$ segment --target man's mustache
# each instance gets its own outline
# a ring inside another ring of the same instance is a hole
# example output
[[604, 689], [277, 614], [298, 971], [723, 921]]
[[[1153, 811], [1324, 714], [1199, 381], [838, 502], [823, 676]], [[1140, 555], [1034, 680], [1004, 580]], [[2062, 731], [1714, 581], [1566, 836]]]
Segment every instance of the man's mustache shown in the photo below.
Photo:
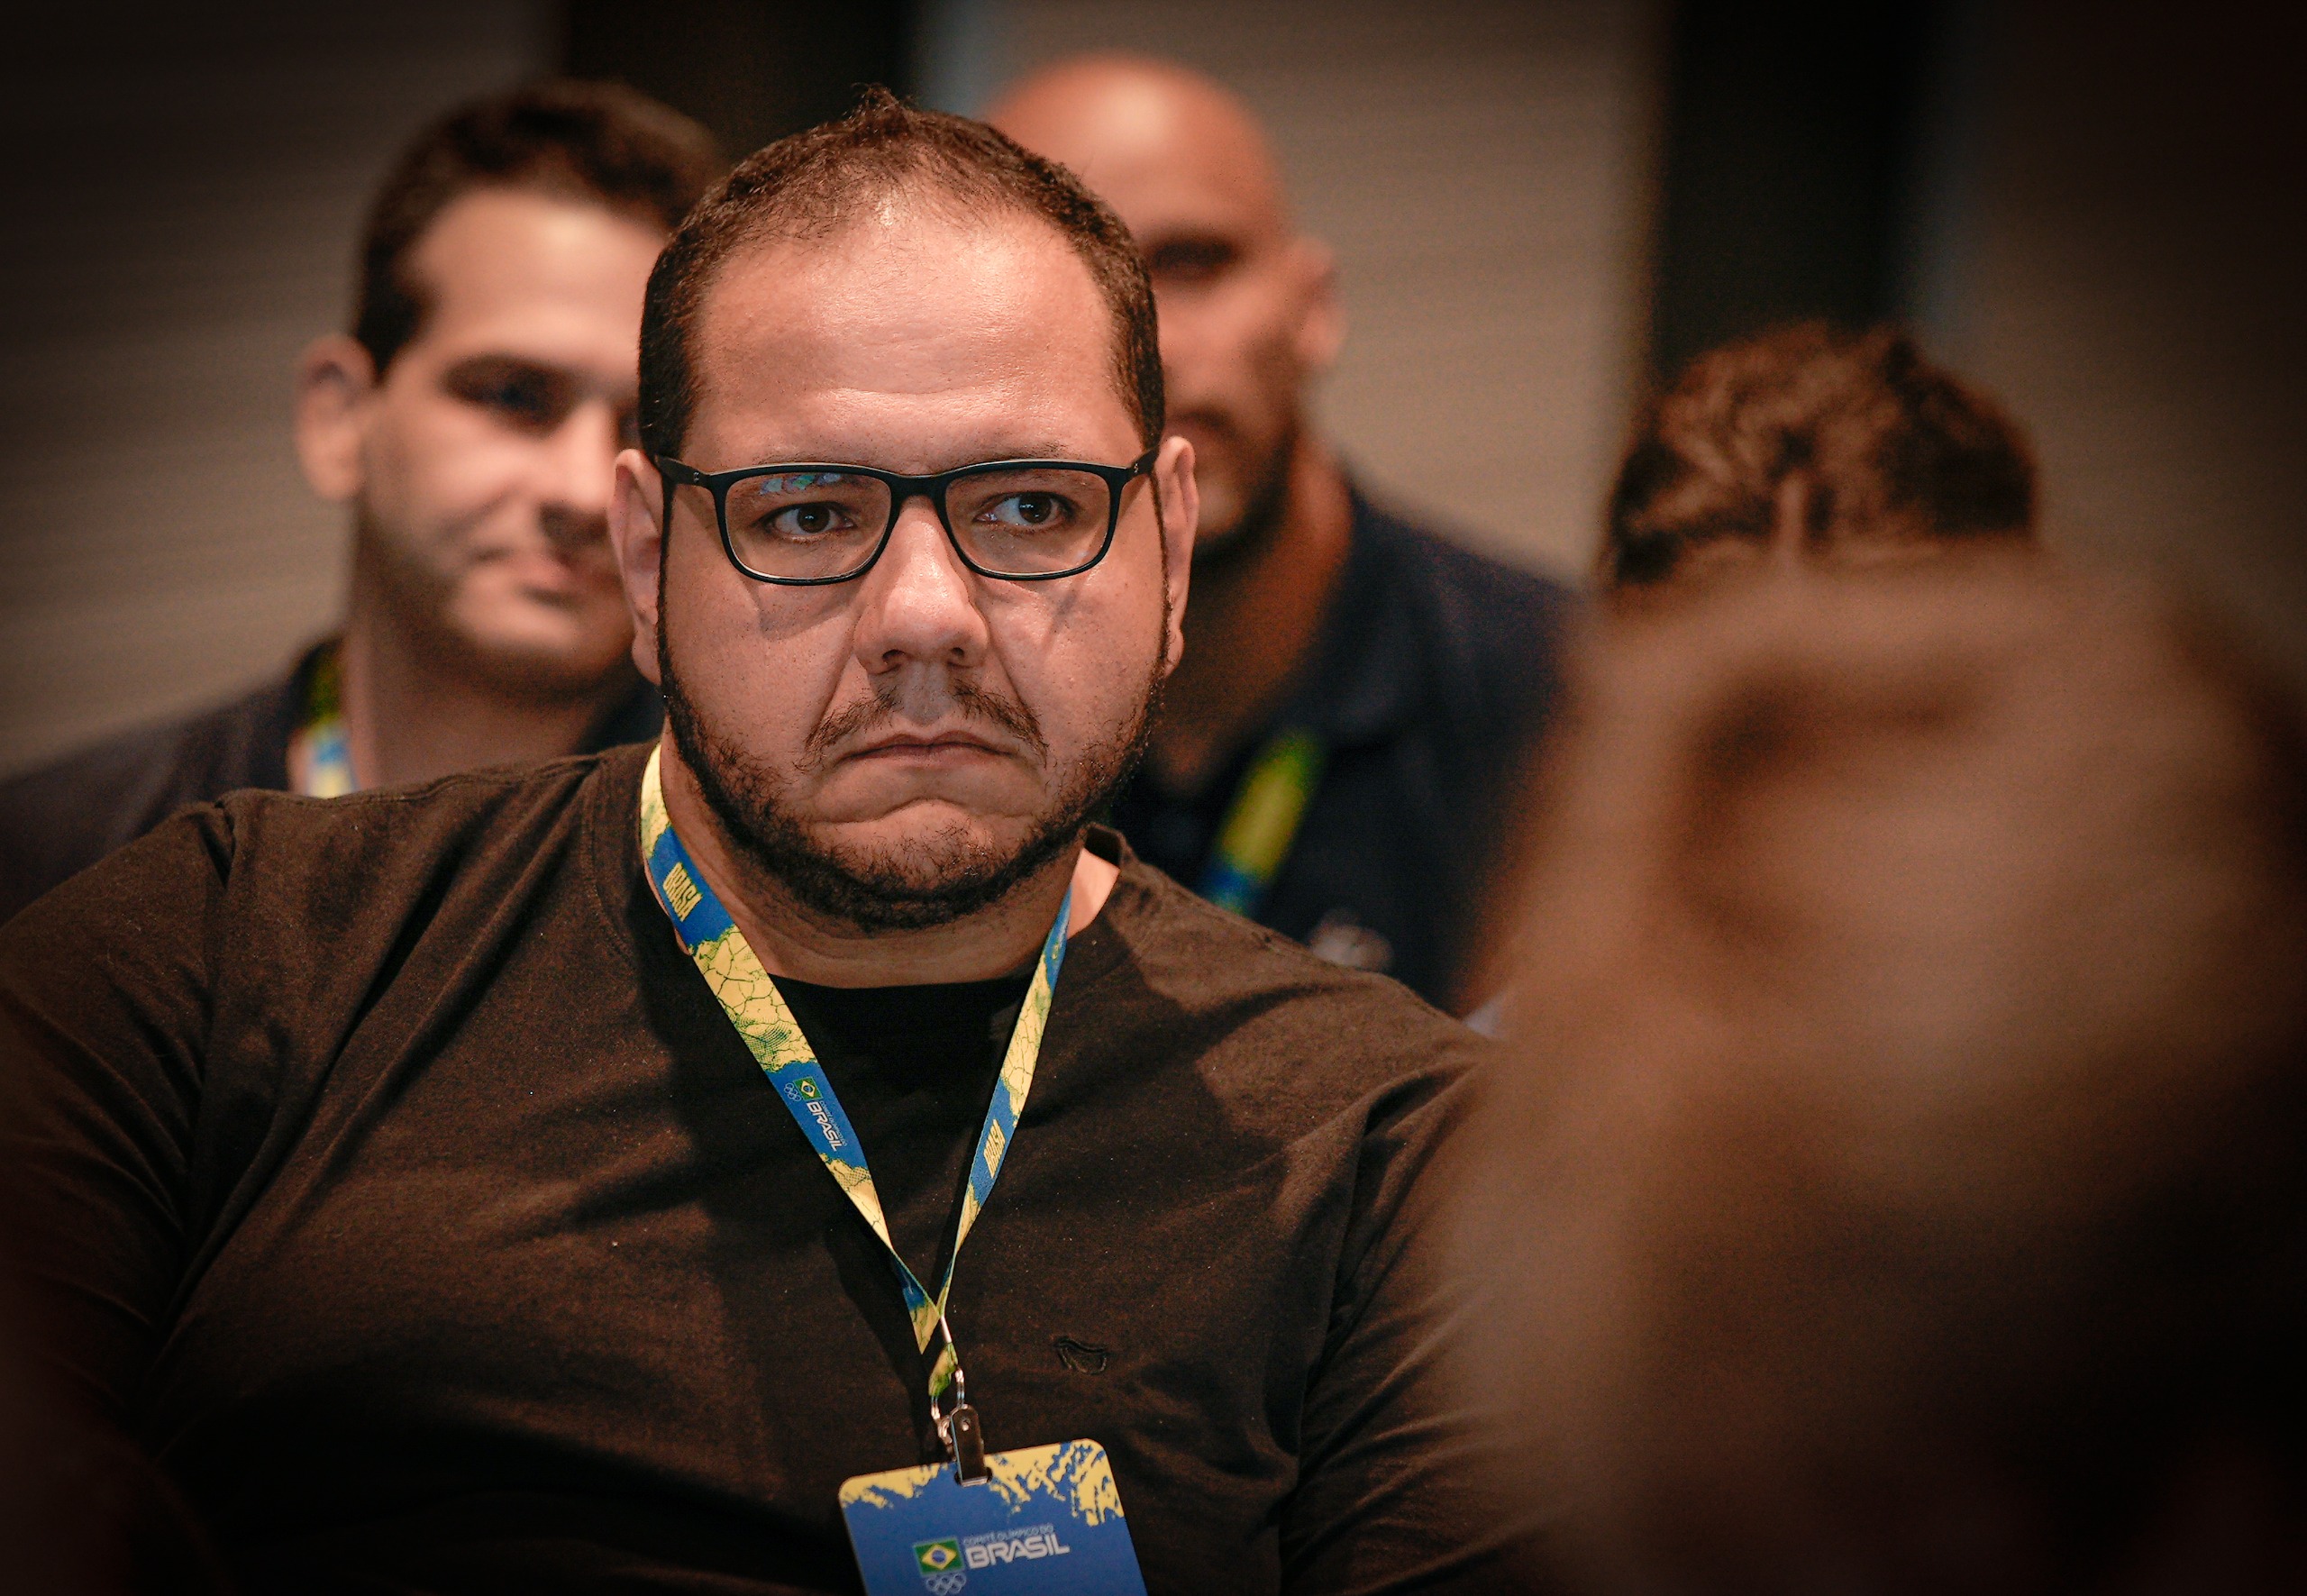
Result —
[[540, 526], [545, 539], [555, 553], [565, 559], [577, 559], [608, 548], [608, 528], [606, 515], [549, 507], [540, 515]]
[[[799, 762], [805, 770], [821, 769], [837, 745], [901, 717], [896, 686], [876, 684], [871, 692], [830, 713], [810, 734]], [[1045, 762], [1049, 749], [1034, 714], [1023, 701], [998, 694], [965, 679], [956, 678], [951, 681], [951, 698], [965, 720], [989, 725], [1032, 749], [1037, 759]]]

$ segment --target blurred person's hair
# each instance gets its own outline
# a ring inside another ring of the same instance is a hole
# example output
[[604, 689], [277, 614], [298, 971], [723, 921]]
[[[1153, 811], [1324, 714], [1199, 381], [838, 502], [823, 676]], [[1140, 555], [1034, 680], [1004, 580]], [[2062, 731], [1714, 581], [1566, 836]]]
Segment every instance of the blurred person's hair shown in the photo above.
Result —
[[1776, 549], [1844, 561], [1926, 551], [1950, 541], [2028, 536], [2035, 524], [2035, 475], [2029, 450], [2020, 431], [1992, 401], [1926, 360], [1907, 335], [1888, 326], [1855, 334], [1805, 322], [1728, 344], [1699, 356], [1639, 412], [1609, 505], [1598, 575], [1608, 588], [1641, 588]]
[[1124, 224], [1066, 169], [1026, 150], [985, 123], [911, 106], [879, 87], [869, 88], [847, 117], [775, 141], [743, 160], [679, 227], [650, 278], [641, 338], [639, 423], [643, 448], [653, 455], [678, 456], [692, 417], [697, 387], [691, 341], [705, 295], [724, 264], [738, 251], [778, 242], [827, 240], [891, 199], [918, 200], [963, 222], [980, 222], [1005, 214], [1037, 219], [1055, 231], [1084, 262], [1114, 318], [1116, 386], [1147, 448], [1159, 442], [1163, 425], [1163, 389], [1153, 295], [1144, 263]]
[[2096, 587], [2020, 556], [1981, 552], [1890, 570], [1783, 572], [1685, 605], [1607, 620], [1582, 670], [1575, 724], [1541, 780], [1507, 1029], [1512, 1062], [1491, 1084], [1464, 1171], [1460, 1266], [1481, 1298], [1468, 1371], [1512, 1451], [1522, 1490], [1573, 1503], [1561, 1541], [1587, 1590], [2287, 1590], [2307, 1564], [2307, 753], [2295, 708], [2200, 618], [2147, 590]]
[[372, 202], [360, 247], [360, 273], [352, 333], [381, 372], [422, 328], [429, 288], [410, 269], [410, 257], [434, 220], [454, 201], [479, 189], [515, 190], [597, 205], [670, 233], [725, 166], [713, 137], [694, 121], [629, 88], [608, 83], [548, 81], [465, 105], [427, 127], [402, 151]]

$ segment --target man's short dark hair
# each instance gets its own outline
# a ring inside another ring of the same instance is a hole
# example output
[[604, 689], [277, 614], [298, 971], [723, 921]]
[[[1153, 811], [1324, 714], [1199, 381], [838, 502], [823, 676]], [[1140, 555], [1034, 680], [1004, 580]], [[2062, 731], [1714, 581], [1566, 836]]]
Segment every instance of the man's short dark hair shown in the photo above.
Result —
[[513, 189], [597, 205], [670, 233], [725, 166], [713, 137], [695, 122], [627, 87], [606, 83], [552, 81], [469, 104], [432, 124], [402, 153], [372, 204], [362, 240], [353, 333], [381, 372], [418, 332], [428, 307], [426, 287], [412, 276], [408, 259], [431, 224], [454, 200], [480, 188]]
[[1815, 322], [1795, 324], [1727, 345], [1698, 357], [1640, 413], [1609, 503], [1599, 575], [1610, 588], [1652, 584], [1673, 575], [1691, 551], [1729, 539], [1767, 543], [1776, 528], [1781, 488], [1798, 472], [1807, 479], [1803, 533], [1812, 544], [1918, 543], [2031, 534], [2035, 512], [2035, 470], [2023, 435], [1992, 402], [1924, 359], [1910, 337], [1892, 327], [1850, 334]]
[[649, 284], [641, 336], [639, 421], [642, 447], [652, 455], [678, 456], [692, 418], [697, 392], [692, 339], [705, 294], [722, 266], [740, 250], [778, 241], [825, 239], [892, 195], [917, 195], [975, 219], [1007, 213], [1041, 219], [1062, 236], [1087, 267], [1114, 316], [1116, 384], [1146, 448], [1160, 441], [1165, 415], [1153, 292], [1141, 257], [1119, 219], [1063, 168], [1029, 152], [985, 123], [911, 106], [875, 87], [845, 118], [773, 142], [745, 160], [683, 222], [656, 265]]

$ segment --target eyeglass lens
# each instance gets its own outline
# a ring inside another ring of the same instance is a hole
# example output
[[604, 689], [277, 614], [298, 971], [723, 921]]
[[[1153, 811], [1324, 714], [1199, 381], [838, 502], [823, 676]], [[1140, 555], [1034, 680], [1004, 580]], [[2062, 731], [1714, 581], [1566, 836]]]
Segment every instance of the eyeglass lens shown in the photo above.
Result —
[[[944, 521], [969, 560], [983, 570], [1000, 575], [1033, 576], [1067, 570], [1094, 559], [1107, 538], [1112, 515], [1111, 490], [1105, 478], [1085, 471], [1035, 467], [971, 472], [952, 480], [945, 488]], [[728, 488], [725, 509], [728, 539], [740, 561], [759, 574], [774, 578], [825, 579], [852, 573], [870, 561], [892, 520], [891, 488], [876, 478], [849, 473], [798, 471], [745, 478]]]

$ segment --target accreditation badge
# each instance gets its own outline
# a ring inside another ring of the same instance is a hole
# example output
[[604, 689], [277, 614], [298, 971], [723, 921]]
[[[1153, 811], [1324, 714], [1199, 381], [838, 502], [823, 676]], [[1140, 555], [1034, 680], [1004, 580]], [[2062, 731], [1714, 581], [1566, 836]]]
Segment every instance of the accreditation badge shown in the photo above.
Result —
[[1145, 1591], [1107, 1454], [1093, 1439], [985, 1455], [983, 1477], [962, 1482], [953, 1464], [934, 1464], [853, 1477], [842, 1484], [839, 1500], [868, 1596], [1144, 1596]]

